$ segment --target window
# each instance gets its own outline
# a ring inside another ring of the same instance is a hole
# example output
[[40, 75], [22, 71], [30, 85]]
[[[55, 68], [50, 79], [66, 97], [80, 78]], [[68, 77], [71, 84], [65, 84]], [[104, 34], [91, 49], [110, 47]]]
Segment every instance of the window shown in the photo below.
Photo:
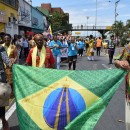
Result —
[[18, 8], [18, 0], [0, 0], [1, 1], [2, 1], [11, 6], [15, 8]]
[[10, 0], [10, 5], [14, 7], [16, 7], [16, 0]]

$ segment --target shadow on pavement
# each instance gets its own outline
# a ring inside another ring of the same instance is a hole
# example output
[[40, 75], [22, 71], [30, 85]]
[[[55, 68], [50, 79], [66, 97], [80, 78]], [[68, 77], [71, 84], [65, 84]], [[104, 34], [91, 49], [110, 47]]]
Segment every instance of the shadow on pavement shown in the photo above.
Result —
[[12, 126], [14, 127], [10, 127], [10, 130], [20, 130], [19, 126]]

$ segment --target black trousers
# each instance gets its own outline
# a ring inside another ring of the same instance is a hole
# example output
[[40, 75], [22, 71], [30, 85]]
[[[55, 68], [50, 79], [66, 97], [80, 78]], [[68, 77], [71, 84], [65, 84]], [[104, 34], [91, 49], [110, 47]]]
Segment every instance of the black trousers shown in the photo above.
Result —
[[24, 49], [24, 55], [26, 59], [27, 57], [29, 52], [29, 48], [27, 47], [25, 48]]
[[100, 56], [100, 53], [101, 47], [97, 47], [97, 56]]
[[22, 48], [21, 46], [20, 54], [19, 58], [21, 59], [22, 57], [23, 46]]
[[83, 50], [85, 49], [79, 49], [78, 52], [81, 57], [83, 54]]
[[73, 70], [77, 69], [76, 68], [77, 55], [73, 55], [75, 56], [68, 56], [69, 67], [69, 71], [71, 68], [72, 63], [73, 65]]
[[112, 64], [113, 57], [114, 53], [115, 52], [110, 50], [108, 51], [109, 57], [109, 63]]
[[1, 118], [5, 116], [5, 107], [0, 107], [0, 118]]

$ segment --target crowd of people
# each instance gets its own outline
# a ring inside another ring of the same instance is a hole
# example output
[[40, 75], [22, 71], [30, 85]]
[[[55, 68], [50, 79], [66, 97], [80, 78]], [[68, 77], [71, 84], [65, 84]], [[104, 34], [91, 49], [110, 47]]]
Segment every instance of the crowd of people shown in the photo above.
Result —
[[[51, 37], [47, 37], [42, 34], [38, 33], [30, 37], [25, 36], [23, 37], [19, 35], [14, 35], [14, 39], [8, 34], [1, 33], [0, 38], [0, 67], [0, 82], [5, 83], [9, 83], [12, 89], [11, 97], [15, 96], [14, 95], [13, 91], [12, 74], [12, 66], [15, 62], [19, 64], [20, 59], [26, 60], [25, 61], [25, 65], [27, 65], [37, 67], [49, 68], [56, 69], [60, 69], [61, 57], [62, 53], [66, 50], [68, 62], [68, 70], [72, 70], [70, 69], [76, 70], [76, 66], [77, 56], [82, 57], [84, 53], [84, 51], [86, 52], [87, 60], [90, 61], [95, 61], [94, 57], [95, 47], [96, 49], [96, 55], [100, 57], [100, 53], [102, 46], [103, 48], [102, 38], [100, 37], [94, 40], [93, 36], [91, 35], [90, 34], [89, 38], [82, 39], [84, 38], [78, 38], [71, 36], [65, 36], [59, 37], [55, 35], [56, 36]], [[113, 57], [115, 50], [115, 45], [114, 36], [111, 36], [111, 40], [109, 42], [107, 46], [109, 58], [109, 64], [113, 64]], [[8, 123], [5, 118], [5, 106], [0, 106], [0, 117], [2, 121], [3, 127], [4, 130], [9, 130], [9, 126]], [[119, 60], [116, 60], [115, 64], [117, 67], [128, 68], [129, 63], [128, 65], [129, 60], [128, 55], [124, 55], [120, 60], [124, 58], [124, 56], [126, 56], [125, 58], [126, 62], [119, 62]], [[130, 92], [128, 92], [128, 96], [130, 99]]]

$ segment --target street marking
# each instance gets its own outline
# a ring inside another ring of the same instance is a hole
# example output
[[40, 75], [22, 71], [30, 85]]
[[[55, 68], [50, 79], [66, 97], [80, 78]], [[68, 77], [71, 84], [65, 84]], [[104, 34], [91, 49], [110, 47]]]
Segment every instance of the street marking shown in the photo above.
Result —
[[[6, 111], [5, 118], [8, 120], [9, 119], [16, 109], [16, 103], [14, 103], [7, 112]], [[0, 130], [2, 127], [2, 121], [0, 121]]]
[[101, 65], [107, 69], [113, 69], [111, 67], [109, 68], [107, 65], [103, 64]]
[[130, 130], [130, 119], [129, 115], [130, 111], [130, 105], [126, 99], [125, 101], [125, 110], [126, 122], [126, 130]]

